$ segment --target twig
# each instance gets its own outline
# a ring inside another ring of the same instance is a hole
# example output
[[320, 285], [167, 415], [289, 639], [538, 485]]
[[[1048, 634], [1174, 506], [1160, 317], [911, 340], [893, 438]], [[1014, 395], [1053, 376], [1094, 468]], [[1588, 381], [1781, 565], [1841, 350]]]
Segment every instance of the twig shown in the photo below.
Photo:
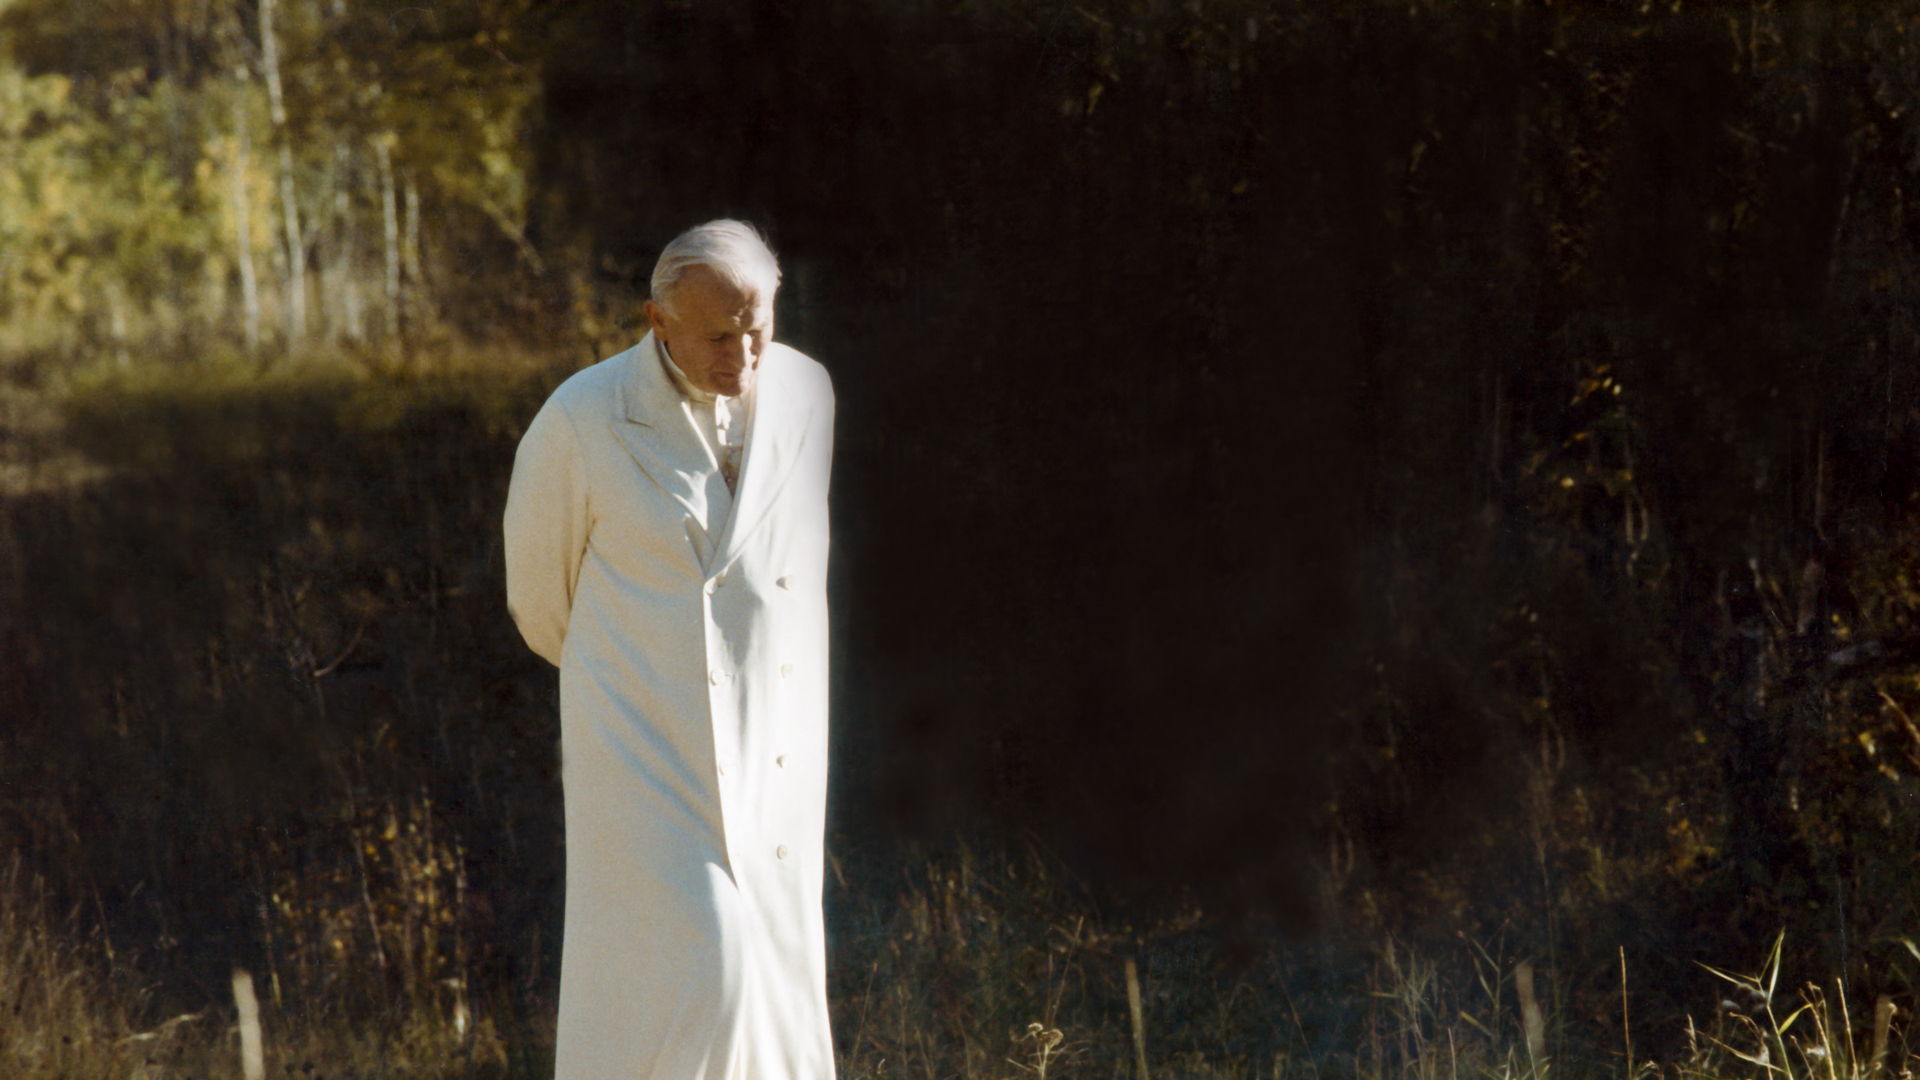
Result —
[[1545, 1063], [1545, 1037], [1544, 1018], [1535, 993], [1534, 970], [1530, 961], [1522, 961], [1515, 969], [1514, 977], [1521, 1011], [1523, 1032], [1529, 1054], [1532, 1074], [1537, 1077], [1542, 1073]]
[[339, 655], [330, 663], [314, 671], [312, 676], [316, 679], [323, 678], [329, 675], [341, 665], [354, 651], [362, 639], [368, 624], [368, 620], [363, 618], [348, 643]]
[[1623, 1030], [1626, 1056], [1626, 1076], [1630, 1079], [1635, 1076], [1631, 1041], [1626, 958], [1623, 945], [1619, 950], [1621, 969]]
[[1882, 1075], [1885, 1070], [1885, 1065], [1891, 1021], [1898, 1009], [1890, 996], [1883, 994], [1876, 1000], [1872, 1054], [1868, 1066], [1867, 1074], [1870, 1079]]
[[231, 978], [238, 1016], [242, 1070], [245, 1080], [264, 1080], [265, 1074], [259, 1008], [251, 975], [243, 969], [236, 968]]
[[1142, 1001], [1136, 963], [1130, 956], [1125, 961], [1125, 971], [1134, 1045], [1136, 1052], [1137, 1080], [1148, 1080], [1149, 1076], [1145, 1044]]

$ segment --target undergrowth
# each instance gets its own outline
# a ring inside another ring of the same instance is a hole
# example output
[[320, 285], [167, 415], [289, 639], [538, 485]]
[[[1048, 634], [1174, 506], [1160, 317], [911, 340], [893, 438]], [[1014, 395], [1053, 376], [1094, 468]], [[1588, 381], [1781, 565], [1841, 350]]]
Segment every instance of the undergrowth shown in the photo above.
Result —
[[[1112, 916], [1058, 864], [1037, 853], [983, 855], [964, 849], [919, 862], [898, 881], [833, 884], [831, 996], [840, 1074], [845, 1080], [1138, 1077], [1142, 1049], [1148, 1076], [1171, 1080], [1542, 1080], [1549, 1076], [1640, 1080], [1911, 1080], [1914, 1058], [1906, 1042], [1906, 1011], [1887, 995], [1872, 1003], [1853, 1000], [1840, 983], [1789, 982], [1781, 939], [1748, 971], [1708, 968], [1726, 992], [1684, 1018], [1679, 1053], [1661, 1059], [1634, 1051], [1649, 1031], [1632, 1017], [1631, 967], [1622, 959], [1615, 1044], [1591, 1052], [1555, 1044], [1554, 971], [1508, 960], [1497, 942], [1418, 948], [1399, 941], [1310, 945], [1268, 937], [1253, 954], [1228, 959], [1222, 946], [1231, 929], [1195, 910], [1169, 920], [1139, 924]], [[243, 1078], [234, 1000], [212, 997], [191, 1011], [165, 1014], [141, 984], [141, 958], [116, 954], [78, 912], [58, 916], [15, 861], [0, 893], [0, 1074], [24, 1080]], [[441, 995], [415, 992], [380, 1003], [340, 1000], [297, 1005], [262, 972], [260, 1003], [267, 1075], [302, 1080], [367, 1080], [545, 1075], [545, 1061], [513, 1061], [499, 1031], [502, 998], [480, 987], [452, 1012]], [[1137, 972], [1138, 1026], [1129, 1005], [1128, 966]], [[270, 928], [291, 933], [291, 921], [277, 917]], [[368, 991], [336, 982], [340, 996]]]
[[[502, 611], [497, 524], [518, 427], [561, 372], [502, 368], [497, 377], [410, 383], [360, 377], [106, 378], [72, 389], [63, 439], [109, 471], [96, 485], [0, 502], [0, 806], [0, 836], [13, 858], [0, 900], [0, 1078], [240, 1078], [232, 972], [239, 967], [258, 989], [267, 1071], [286, 1080], [537, 1077], [550, 1071], [561, 850], [550, 673], [520, 645]], [[1771, 880], [1729, 856], [1738, 818], [1705, 727], [1682, 731], [1671, 763], [1615, 769], [1571, 754], [1552, 655], [1529, 608], [1500, 611], [1516, 739], [1505, 755], [1518, 814], [1369, 838], [1364, 798], [1326, 810], [1327, 853], [1314, 867], [1324, 922], [1305, 937], [1190, 902], [1143, 905], [1102, 893], [1038, 850], [961, 849], [906, 858], [842, 843], [828, 891], [834, 1034], [847, 1080], [1111, 1077], [1384, 1080], [1597, 1078], [1685, 1080], [1889, 1080], [1910, 1074], [1905, 1019], [1914, 1001], [1911, 778], [1920, 765], [1910, 707], [1920, 680], [1893, 673], [1824, 695], [1785, 791], [1794, 858]], [[1423, 730], [1418, 700], [1386, 692], [1355, 729], [1349, 793], [1393, 794]], [[1920, 553], [1888, 555], [1904, 612]]]

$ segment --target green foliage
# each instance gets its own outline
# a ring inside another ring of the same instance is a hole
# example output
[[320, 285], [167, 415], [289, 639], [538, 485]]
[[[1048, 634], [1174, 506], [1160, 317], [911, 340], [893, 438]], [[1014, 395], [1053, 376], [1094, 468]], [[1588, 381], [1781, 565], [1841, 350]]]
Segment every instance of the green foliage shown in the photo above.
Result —
[[[0, 267], [0, 350], [9, 358], [57, 358], [65, 368], [89, 356], [173, 355], [232, 338], [247, 319], [246, 278], [258, 269], [262, 311], [287, 346], [301, 348], [288, 290], [295, 262], [320, 272], [303, 285], [325, 339], [360, 347], [399, 336], [429, 341], [439, 317], [434, 295], [444, 288], [464, 297], [463, 275], [476, 251], [514, 252], [529, 270], [545, 267], [528, 238], [527, 129], [539, 100], [538, 76], [522, 38], [538, 39], [541, 16], [524, 0], [437, 10], [291, 3], [280, 13], [271, 72], [253, 5], [225, 2], [178, 10], [172, 4], [84, 5], [26, 0], [0, 14], [0, 235], [10, 255]], [[285, 128], [275, 125], [265, 87], [276, 80], [286, 86]], [[286, 237], [285, 192], [293, 192], [298, 249]], [[455, 228], [420, 228], [425, 215]]]
[[167, 100], [178, 88], [162, 87], [116, 99], [110, 118], [94, 116], [75, 101], [71, 80], [60, 74], [30, 76], [0, 60], [0, 243], [9, 253], [0, 270], [0, 321], [7, 329], [9, 353], [46, 348], [69, 349], [81, 343], [131, 339], [162, 299], [178, 294], [167, 286], [172, 276], [197, 270], [195, 203], [192, 190], [169, 170], [169, 138], [198, 143], [191, 131], [168, 134], [156, 118], [184, 107]]

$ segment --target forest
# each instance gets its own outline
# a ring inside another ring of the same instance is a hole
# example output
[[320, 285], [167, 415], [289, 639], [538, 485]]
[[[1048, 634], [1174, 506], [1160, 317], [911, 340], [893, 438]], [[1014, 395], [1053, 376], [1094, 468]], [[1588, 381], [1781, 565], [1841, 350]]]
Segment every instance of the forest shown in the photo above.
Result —
[[1876, 0], [0, 0], [0, 1077], [242, 1078], [254, 1040], [268, 1075], [313, 1080], [551, 1076], [564, 853], [555, 674], [523, 646], [505, 610], [499, 521], [517, 438], [561, 379], [639, 339], [653, 258], [685, 226], [728, 215], [757, 223], [783, 261], [777, 336], [825, 363], [839, 396], [833, 495], [833, 749], [827, 905], [835, 1045], [843, 1078], [1016, 1076], [1329, 1080], [1891, 1080], [1912, 1075], [1920, 937], [1920, 205], [1920, 1]]

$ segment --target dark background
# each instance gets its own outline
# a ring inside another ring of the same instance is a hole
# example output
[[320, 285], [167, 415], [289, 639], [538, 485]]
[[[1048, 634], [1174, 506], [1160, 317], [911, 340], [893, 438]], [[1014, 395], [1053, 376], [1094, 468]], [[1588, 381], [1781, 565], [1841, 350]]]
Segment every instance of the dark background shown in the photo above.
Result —
[[[838, 484], [843, 634], [841, 820], [922, 830], [957, 816], [1027, 824], [1115, 877], [1228, 891], [1306, 918], [1302, 849], [1327, 801], [1345, 796], [1394, 859], [1445, 858], [1446, 839], [1514, 814], [1500, 722], [1487, 717], [1489, 622], [1524, 595], [1547, 617], [1561, 725], [1580, 759], [1608, 769], [1661, 760], [1683, 729], [1725, 712], [1718, 640], [1757, 573], [1792, 583], [1811, 565], [1846, 576], [1859, 535], [1882, 536], [1905, 516], [1913, 470], [1904, 341], [1886, 338], [1908, 252], [1893, 56], [1865, 9], [1696, 6], [1649, 16], [1624, 6], [1209, 8], [914, 9], [913, 14], [832, 5], [580, 13], [549, 72], [541, 152], [554, 230], [587, 245], [637, 289], [651, 253], [687, 220], [729, 212], [764, 222], [793, 269], [786, 317], [794, 341], [831, 364], [844, 402]], [[1340, 778], [1332, 753], [1385, 657], [1412, 743], [1393, 798]]]
[[[1512, 933], [1566, 953], [1567, 979], [1597, 997], [1620, 944], [1646, 957], [1656, 1015], [1677, 1016], [1705, 982], [1694, 960], [1758, 956], [1784, 925], [1807, 968], [1906, 993], [1915, 796], [1902, 703], [1911, 699], [1916, 390], [1913, 11], [1901, 4], [861, 3], [576, 3], [511, 5], [516, 51], [448, 48], [466, 77], [537, 71], [528, 240], [539, 266], [458, 206], [429, 219], [442, 339], [548, 355], [538, 375], [475, 392], [403, 371], [382, 383], [82, 393], [69, 408], [72, 440], [128, 471], [85, 492], [10, 499], [6, 793], [19, 845], [128, 938], [168, 937], [181, 957], [261, 948], [252, 911], [284, 868], [339, 866], [329, 835], [379, 829], [378, 808], [429, 796], [486, 905], [475, 932], [516, 980], [545, 977], [527, 927], [557, 923], [552, 674], [519, 647], [501, 605], [496, 522], [516, 434], [559, 376], [632, 340], [654, 253], [687, 224], [729, 214], [759, 223], [784, 261], [780, 336], [828, 365], [840, 399], [835, 488], [835, 851], [865, 881], [929, 846], [1038, 844], [1122, 912], [1208, 911], [1236, 963], [1248, 935]], [[28, 69], [90, 71], [100, 46], [44, 4], [8, 15]], [[367, 13], [340, 30], [405, 36]]]

